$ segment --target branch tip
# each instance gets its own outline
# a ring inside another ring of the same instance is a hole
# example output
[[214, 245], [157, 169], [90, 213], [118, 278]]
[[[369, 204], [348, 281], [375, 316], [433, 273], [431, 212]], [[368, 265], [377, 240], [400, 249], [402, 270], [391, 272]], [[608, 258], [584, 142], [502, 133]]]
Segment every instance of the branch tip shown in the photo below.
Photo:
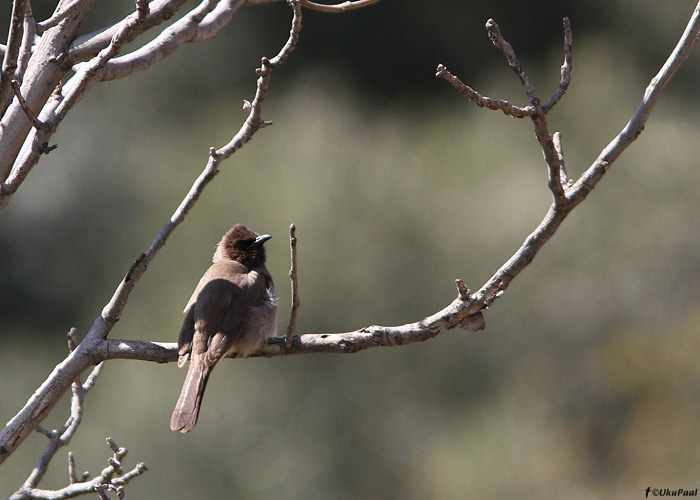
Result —
[[77, 346], [77, 330], [74, 326], [67, 333], [67, 340], [69, 351], [70, 352], [74, 351]]
[[465, 284], [461, 279], [455, 279], [456, 286], [457, 286], [460, 299], [465, 301], [469, 299], [471, 295], [471, 291]]

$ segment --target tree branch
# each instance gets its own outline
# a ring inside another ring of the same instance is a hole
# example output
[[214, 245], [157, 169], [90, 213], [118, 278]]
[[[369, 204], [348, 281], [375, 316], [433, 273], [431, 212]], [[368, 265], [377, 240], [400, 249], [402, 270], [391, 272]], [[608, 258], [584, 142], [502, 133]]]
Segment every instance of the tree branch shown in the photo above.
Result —
[[[237, 9], [241, 4], [241, 0], [204, 0], [188, 14], [165, 29], [152, 41], [140, 48], [130, 53], [115, 59], [106, 66], [100, 75], [99, 80], [105, 81], [123, 78], [137, 72], [145, 69], [175, 52], [175, 50], [185, 43], [191, 43], [201, 41], [216, 35], [220, 29], [228, 23]], [[206, 30], [200, 32], [199, 27], [206, 19], [209, 24]], [[202, 34], [206, 32], [206, 37]]]
[[566, 92], [571, 82], [572, 54], [572, 34], [569, 17], [563, 17], [564, 41], [564, 62], [561, 68], [561, 74], [560, 83], [558, 88], [548, 102], [543, 105], [543, 111], [546, 113], [556, 105]]
[[302, 0], [302, 6], [311, 10], [328, 13], [339, 13], [362, 8], [379, 2], [379, 0], [365, 0], [347, 1], [337, 4], [323, 4], [306, 0]]
[[103, 498], [109, 500], [104, 491], [115, 491], [120, 498], [125, 498], [124, 487], [130, 481], [148, 470], [143, 462], [136, 465], [131, 471], [123, 472], [121, 462], [127, 453], [126, 449], [118, 446], [109, 436], [106, 440], [113, 454], [108, 460], [108, 465], [101, 471], [100, 475], [89, 481], [85, 474], [81, 480], [72, 481], [73, 478], [78, 479], [72, 474], [70, 478], [71, 482], [68, 486], [57, 490], [47, 490], [36, 488], [20, 489], [7, 500], [26, 500], [30, 499], [45, 500], [62, 500], [92, 493], [97, 493]]
[[[74, 497], [83, 494], [94, 492], [96, 488], [113, 487], [121, 487], [134, 477], [146, 471], [145, 465], [140, 464], [133, 470], [115, 479], [114, 474], [122, 474], [120, 461], [126, 453], [125, 449], [117, 447], [111, 439], [107, 438], [109, 446], [115, 454], [110, 461], [110, 466], [103, 470], [102, 474], [91, 481], [87, 481], [90, 474], [86, 473], [79, 479], [75, 471], [75, 461], [72, 453], [68, 453], [68, 470], [69, 486], [59, 490], [41, 490], [38, 486], [56, 452], [70, 443], [82, 421], [84, 410], [84, 403], [87, 393], [94, 385], [100, 373], [104, 363], [102, 362], [93, 368], [85, 383], [81, 383], [79, 377], [71, 384], [72, 390], [70, 415], [63, 426], [59, 429], [48, 431], [39, 426], [37, 430], [48, 438], [48, 443], [38, 462], [25, 482], [8, 500], [44, 499], [49, 500]], [[76, 329], [72, 328], [67, 336], [68, 350], [72, 353], [76, 348]]]
[[[103, 49], [108, 46], [112, 38], [119, 28], [120, 24], [119, 22], [113, 25], [81, 36], [77, 38], [71, 43], [66, 52], [67, 53], [66, 60], [70, 65], [85, 61], [95, 56]], [[146, 31], [170, 19], [182, 9], [189, 0], [155, 0], [149, 3], [150, 13], [141, 25], [127, 36], [126, 41], [128, 43]]]
[[14, 0], [7, 46], [2, 65], [2, 70], [0, 74], [0, 108], [4, 113], [4, 105], [9, 94], [11, 83], [17, 68], [18, 58], [23, 37], [23, 32], [26, 4], [26, 0]]
[[67, 17], [77, 11], [80, 7], [83, 0], [73, 0], [72, 2], [54, 13], [51, 17], [42, 22], [36, 23], [36, 32], [39, 36], [45, 31], [56, 26]]
[[[125, 19], [107, 47], [100, 52], [96, 57], [82, 67], [70, 82], [75, 81], [57, 105], [51, 117], [43, 122], [33, 116], [30, 108], [21, 96], [19, 84], [13, 85], [22, 109], [27, 115], [35, 130], [31, 138], [33, 147], [29, 148], [24, 155], [19, 157], [17, 163], [6, 180], [0, 186], [0, 209], [6, 206], [12, 196], [24, 181], [31, 170], [38, 163], [40, 156], [56, 148], [48, 146], [48, 142], [70, 110], [79, 102], [87, 91], [95, 84], [99, 72], [119, 51], [129, 33], [142, 23], [148, 14], [148, 0], [136, 0], [136, 11]], [[71, 8], [75, 9], [76, 5], [72, 3]]]
[[[68, 69], [63, 63], [63, 55], [67, 46], [74, 37], [93, 6], [95, 0], [84, 0], [75, 14], [63, 20], [56, 29], [49, 30], [42, 36], [38, 45], [34, 48], [32, 56], [28, 58], [33, 40], [33, 29], [20, 51], [20, 61], [24, 57], [27, 62], [27, 66], [21, 77], [22, 81], [22, 93], [30, 109], [40, 115], [38, 110], [42, 109]], [[13, 102], [3, 115], [0, 124], [0, 181], [6, 181], [29, 134], [32, 130], [32, 125], [17, 102]], [[9, 198], [0, 199], [0, 212], [4, 209]], [[29, 16], [25, 16], [25, 25], [33, 21]], [[35, 143], [31, 141], [25, 145], [29, 147]]]

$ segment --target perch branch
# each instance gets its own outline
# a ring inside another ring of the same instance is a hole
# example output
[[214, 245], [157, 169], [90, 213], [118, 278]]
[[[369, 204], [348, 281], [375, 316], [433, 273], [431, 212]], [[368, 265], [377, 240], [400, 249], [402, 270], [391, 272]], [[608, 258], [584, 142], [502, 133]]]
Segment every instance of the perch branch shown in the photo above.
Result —
[[290, 229], [290, 249], [291, 265], [289, 273], [291, 284], [291, 306], [290, 317], [287, 329], [286, 342], [286, 346], [289, 347], [292, 345], [296, 326], [297, 316], [300, 305], [300, 301], [298, 295], [297, 250], [296, 228], [295, 224], [291, 224]]
[[295, 48], [301, 29], [301, 8], [299, 0], [289, 0], [293, 13], [289, 38], [278, 54], [271, 59], [263, 57], [261, 66], [257, 71], [258, 76], [255, 97], [248, 105], [249, 113], [244, 123], [231, 141], [220, 149], [211, 148], [208, 162], [181, 203], [156, 237], [147, 251], [136, 259], [118, 286], [110, 300], [95, 320], [87, 335], [74, 351], [58, 365], [25, 405], [6, 425], [0, 433], [0, 465], [39, 424], [74, 380], [88, 367], [101, 361], [95, 354], [107, 350], [109, 345], [105, 339], [121, 316], [131, 292], [149, 264], [196, 203], [205, 188], [218, 172], [220, 163], [250, 140], [255, 133], [266, 123], [261, 118], [262, 104], [268, 91], [272, 70], [283, 62]]

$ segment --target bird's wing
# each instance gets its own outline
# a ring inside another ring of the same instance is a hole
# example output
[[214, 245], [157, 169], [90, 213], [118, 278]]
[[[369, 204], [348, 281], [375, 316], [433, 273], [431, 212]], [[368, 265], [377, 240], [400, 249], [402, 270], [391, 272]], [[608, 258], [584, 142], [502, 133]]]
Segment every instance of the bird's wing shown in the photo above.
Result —
[[190, 307], [183, 322], [178, 340], [178, 367], [183, 366], [190, 356], [191, 349], [194, 333], [194, 309]]

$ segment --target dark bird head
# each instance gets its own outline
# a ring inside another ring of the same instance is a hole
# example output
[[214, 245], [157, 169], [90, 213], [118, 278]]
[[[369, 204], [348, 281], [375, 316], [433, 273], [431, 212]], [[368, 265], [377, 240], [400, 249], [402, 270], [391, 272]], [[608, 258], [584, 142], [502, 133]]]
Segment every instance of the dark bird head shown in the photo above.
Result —
[[263, 245], [272, 236], [265, 234], [259, 235], [240, 224], [235, 224], [223, 237], [219, 243], [213, 258], [214, 262], [236, 261], [251, 269], [264, 265], [265, 261], [265, 251]]

